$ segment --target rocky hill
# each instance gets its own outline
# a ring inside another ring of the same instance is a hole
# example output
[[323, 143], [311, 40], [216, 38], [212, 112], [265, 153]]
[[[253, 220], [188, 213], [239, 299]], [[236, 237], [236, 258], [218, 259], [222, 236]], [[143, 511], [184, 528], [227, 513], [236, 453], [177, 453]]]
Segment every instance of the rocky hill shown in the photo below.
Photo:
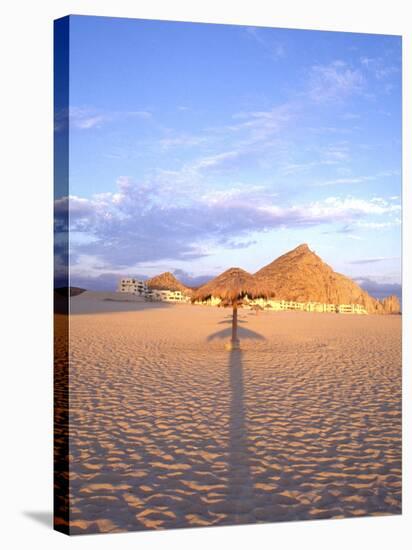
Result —
[[165, 290], [178, 290], [188, 295], [192, 294], [192, 289], [188, 288], [179, 281], [176, 278], [171, 272], [166, 272], [149, 279], [146, 281], [147, 285], [150, 289]]
[[311, 301], [335, 304], [356, 304], [363, 305], [369, 313], [399, 313], [400, 307], [398, 299], [393, 295], [380, 301], [374, 298], [349, 278], [341, 274], [337, 273], [318, 256], [310, 250], [307, 244], [303, 244], [283, 255], [258, 271], [255, 277], [270, 285], [274, 292], [277, 299], [305, 302]]

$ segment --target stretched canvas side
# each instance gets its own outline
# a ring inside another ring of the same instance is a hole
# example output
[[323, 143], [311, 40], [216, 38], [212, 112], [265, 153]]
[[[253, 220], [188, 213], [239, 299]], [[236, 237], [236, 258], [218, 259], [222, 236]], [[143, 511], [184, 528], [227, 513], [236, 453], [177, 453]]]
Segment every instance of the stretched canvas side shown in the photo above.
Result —
[[70, 17], [65, 17], [54, 22], [54, 200], [55, 215], [54, 232], [54, 529], [69, 535], [69, 355], [69, 224], [69, 213], [67, 199], [69, 192], [69, 36]]

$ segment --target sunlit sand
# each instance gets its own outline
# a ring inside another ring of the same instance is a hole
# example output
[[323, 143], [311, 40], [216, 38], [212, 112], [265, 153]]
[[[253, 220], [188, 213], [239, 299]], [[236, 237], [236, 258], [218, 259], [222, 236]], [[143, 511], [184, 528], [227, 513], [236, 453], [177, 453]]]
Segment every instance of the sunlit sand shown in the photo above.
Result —
[[70, 527], [72, 533], [106, 532], [389, 514], [401, 513], [401, 316], [364, 316], [291, 312], [239, 312], [240, 351], [227, 352], [224, 345], [231, 335], [231, 310], [203, 306], [156, 304], [133, 300], [114, 301], [110, 295], [86, 293], [71, 299], [70, 336]]

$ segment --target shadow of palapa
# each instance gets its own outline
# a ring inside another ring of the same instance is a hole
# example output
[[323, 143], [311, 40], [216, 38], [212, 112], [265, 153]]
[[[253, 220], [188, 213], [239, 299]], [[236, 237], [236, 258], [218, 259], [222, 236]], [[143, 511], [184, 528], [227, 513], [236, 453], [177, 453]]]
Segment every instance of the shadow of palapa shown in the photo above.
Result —
[[231, 503], [233, 502], [234, 524], [245, 523], [244, 517], [253, 507], [253, 496], [254, 492], [247, 438], [246, 417], [244, 393], [242, 350], [231, 350], [229, 357], [229, 374], [231, 398], [230, 403], [229, 438], [228, 479], [228, 496]]
[[[243, 363], [242, 359], [245, 353], [240, 349], [231, 349], [228, 361], [228, 367], [230, 394], [229, 427], [228, 479], [228, 498], [231, 504], [235, 524], [242, 524], [254, 521], [246, 516], [254, 510], [254, 485], [250, 462], [250, 452], [248, 446], [244, 382]], [[239, 326], [238, 331], [239, 339], [260, 340], [265, 340], [264, 336], [254, 331]], [[207, 341], [230, 338], [233, 329], [229, 327], [208, 335]], [[219, 323], [232, 323], [231, 317]], [[245, 319], [241, 323], [248, 323]]]
[[[238, 327], [238, 336], [240, 340], [244, 339], [255, 340], [265, 340], [265, 338], [260, 334], [254, 331], [247, 329], [243, 327]], [[232, 332], [232, 328], [230, 327], [216, 332], [211, 334], [207, 337], [207, 341], [212, 341], [216, 339], [226, 339], [231, 337]]]
[[[232, 316], [228, 317], [223, 320], [218, 322], [218, 324], [232, 324]], [[241, 318], [238, 318], [238, 324], [240, 323], [244, 324], [248, 322], [247, 321]]]

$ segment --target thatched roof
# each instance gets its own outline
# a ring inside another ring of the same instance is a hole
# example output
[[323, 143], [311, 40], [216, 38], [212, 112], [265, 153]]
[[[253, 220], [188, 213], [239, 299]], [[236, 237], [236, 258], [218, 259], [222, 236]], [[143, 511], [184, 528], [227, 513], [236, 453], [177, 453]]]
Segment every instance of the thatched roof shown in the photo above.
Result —
[[201, 300], [206, 300], [212, 297], [220, 298], [224, 301], [231, 301], [242, 298], [247, 295], [251, 298], [264, 297], [268, 297], [272, 294], [269, 286], [256, 280], [251, 274], [239, 268], [230, 268], [192, 293], [192, 301]]

